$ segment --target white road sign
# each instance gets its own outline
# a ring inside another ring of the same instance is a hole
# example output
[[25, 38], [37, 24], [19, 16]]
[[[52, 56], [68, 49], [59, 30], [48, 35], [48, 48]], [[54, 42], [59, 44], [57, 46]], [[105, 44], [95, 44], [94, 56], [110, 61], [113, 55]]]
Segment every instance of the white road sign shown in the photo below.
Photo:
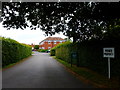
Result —
[[114, 52], [114, 48], [103, 48], [103, 57], [115, 58], [114, 57], [115, 53]]
[[108, 77], [110, 80], [110, 58], [114, 58], [115, 53], [114, 52], [114, 48], [103, 48], [103, 57], [107, 57], [108, 59]]

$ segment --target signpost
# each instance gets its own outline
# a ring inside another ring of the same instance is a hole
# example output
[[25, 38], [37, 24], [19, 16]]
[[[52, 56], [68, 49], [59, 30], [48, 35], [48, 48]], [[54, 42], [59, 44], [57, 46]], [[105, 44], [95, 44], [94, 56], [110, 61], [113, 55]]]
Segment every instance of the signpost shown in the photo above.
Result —
[[78, 53], [76, 52], [72, 52], [71, 55], [71, 68], [72, 66], [73, 60], [77, 60], [77, 66], [79, 66], [79, 64]]
[[103, 57], [107, 57], [108, 59], [108, 77], [110, 80], [110, 58], [114, 58], [115, 54], [114, 52], [114, 48], [103, 48]]

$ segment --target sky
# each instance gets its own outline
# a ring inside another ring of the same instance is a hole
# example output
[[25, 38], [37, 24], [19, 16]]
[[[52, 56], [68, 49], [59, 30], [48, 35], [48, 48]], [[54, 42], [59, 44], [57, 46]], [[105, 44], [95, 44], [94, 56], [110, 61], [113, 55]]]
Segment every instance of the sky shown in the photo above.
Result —
[[[30, 30], [30, 28], [26, 28], [25, 30], [17, 29], [12, 29], [8, 30], [2, 26], [2, 23], [0, 23], [0, 36], [3, 36], [4, 37], [13, 39], [21, 43], [29, 44], [33, 44], [32, 43], [36, 45], [38, 45], [40, 41], [44, 40], [46, 38], [50, 36], [46, 36], [44, 32], [42, 30], [38, 29], [34, 30]], [[61, 33], [60, 34], [56, 34], [51, 37], [60, 37], [64, 39], [64, 38], [68, 38]]]

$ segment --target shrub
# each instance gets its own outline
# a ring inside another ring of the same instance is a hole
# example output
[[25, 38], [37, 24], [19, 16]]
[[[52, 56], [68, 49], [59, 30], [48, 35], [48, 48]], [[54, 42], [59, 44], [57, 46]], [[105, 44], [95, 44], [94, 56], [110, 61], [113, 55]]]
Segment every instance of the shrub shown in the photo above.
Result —
[[35, 49], [39, 50], [37, 49], [39, 49], [39, 45], [35, 45], [34, 48]]
[[22, 44], [12, 39], [8, 38], [6, 38], [2, 37], [1, 41], [2, 39], [2, 65], [3, 67], [10, 64], [18, 62], [18, 61], [31, 55], [32, 51], [32, 47], [28, 45], [24, 44]]
[[36, 50], [39, 52], [42, 50], [40, 49]]
[[47, 49], [39, 49], [38, 52], [47, 52]]
[[68, 42], [61, 43], [54, 47], [50, 50], [50, 54], [51, 56], [55, 56], [56, 50], [56, 49], [62, 47], [60, 46], [64, 46], [70, 44], [72, 42], [66, 41]]
[[99, 73], [104, 75], [108, 75], [108, 69], [107, 58], [103, 58], [103, 48], [106, 47], [115, 47], [115, 58], [113, 59], [111, 59], [111, 76], [120, 76], [120, 56], [119, 58], [120, 54], [120, 45], [119, 43], [120, 41], [114, 41], [102, 40], [104, 41], [98, 40], [94, 40], [90, 41], [86, 41], [81, 43], [64, 43], [58, 46], [57, 46], [53, 49], [54, 53], [52, 51], [51, 54], [56, 56], [56, 57], [69, 63], [71, 62], [71, 56], [73, 52], [77, 52], [75, 53], [79, 56], [75, 59], [75, 58], [72, 59], [72, 63], [77, 65], [77, 64], [81, 67], [86, 67]]
[[50, 51], [50, 55], [53, 56], [55, 56], [55, 49], [51, 49]]

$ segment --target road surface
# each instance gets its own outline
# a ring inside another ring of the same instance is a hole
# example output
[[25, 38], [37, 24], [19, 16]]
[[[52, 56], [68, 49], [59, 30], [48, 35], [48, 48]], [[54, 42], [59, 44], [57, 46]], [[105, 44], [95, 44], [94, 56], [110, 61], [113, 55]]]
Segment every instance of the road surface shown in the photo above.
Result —
[[51, 57], [50, 57], [48, 53], [43, 53], [35, 52], [33, 55], [22, 62], [10, 68], [3, 70], [2, 75], [2, 87], [5, 88], [92, 88], [92, 86], [84, 83], [79, 80], [69, 72], [58, 62]]

